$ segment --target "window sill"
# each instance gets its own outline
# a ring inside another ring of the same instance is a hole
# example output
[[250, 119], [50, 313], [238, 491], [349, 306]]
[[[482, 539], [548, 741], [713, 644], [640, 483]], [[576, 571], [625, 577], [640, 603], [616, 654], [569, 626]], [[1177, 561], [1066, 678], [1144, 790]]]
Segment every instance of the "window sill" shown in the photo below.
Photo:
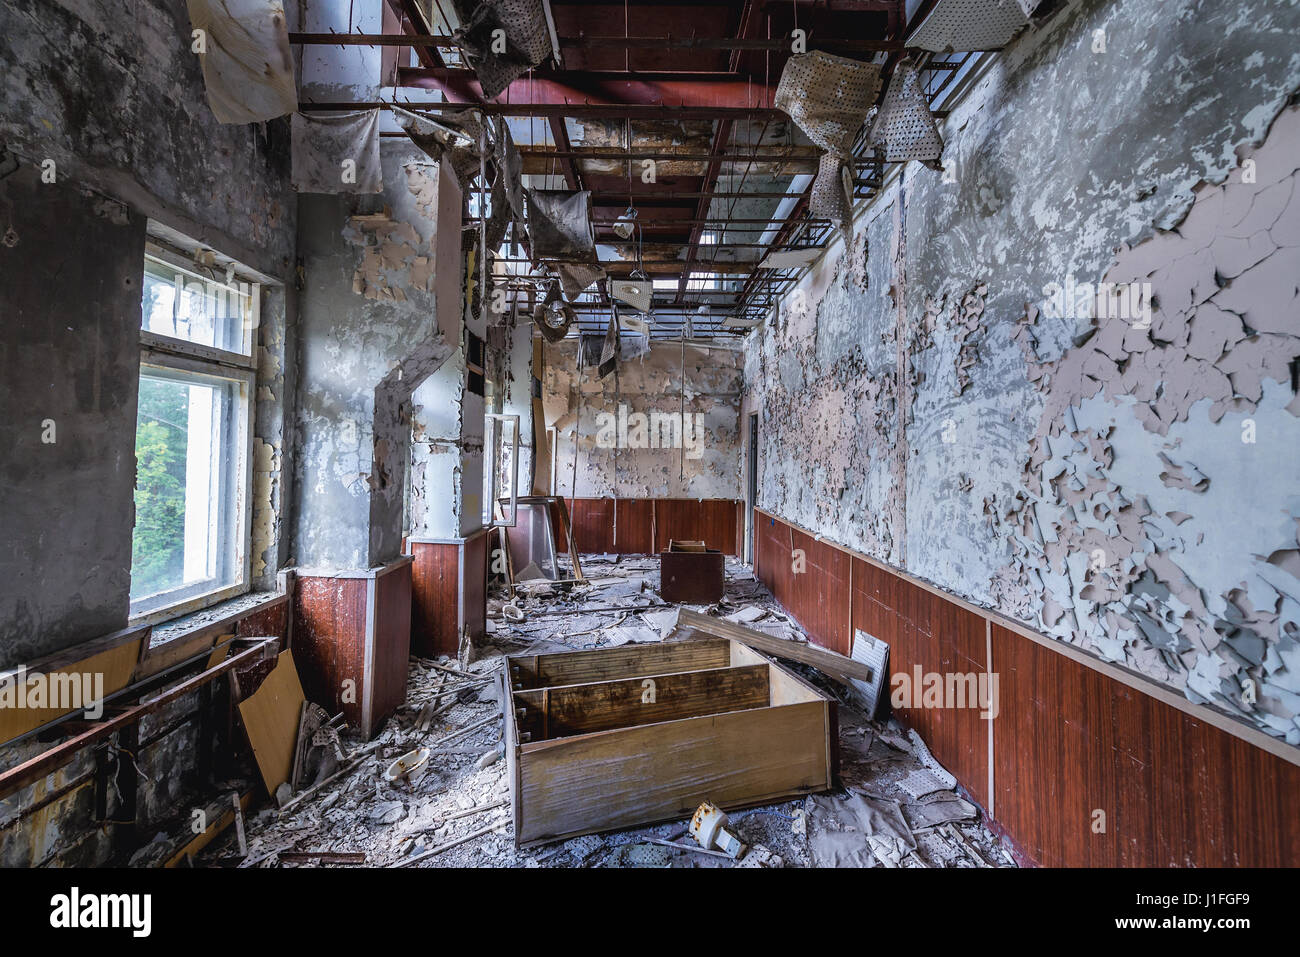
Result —
[[202, 629], [230, 621], [233, 629], [234, 621], [282, 597], [282, 592], [249, 592], [221, 601], [206, 608], [177, 615], [153, 625], [149, 646], [152, 649], [176, 640], [182, 639]]

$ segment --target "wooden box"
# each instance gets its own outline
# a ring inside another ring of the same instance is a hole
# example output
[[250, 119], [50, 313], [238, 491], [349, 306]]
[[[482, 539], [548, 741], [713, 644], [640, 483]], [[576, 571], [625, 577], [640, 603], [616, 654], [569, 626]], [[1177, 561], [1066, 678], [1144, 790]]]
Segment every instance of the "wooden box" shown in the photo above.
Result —
[[669, 549], [660, 553], [661, 566], [660, 595], [666, 602], [692, 604], [711, 604], [722, 600], [725, 584], [725, 557], [720, 550], [706, 548], [703, 543], [672, 542]]
[[710, 637], [683, 641], [554, 654], [509, 656], [502, 676], [506, 745], [516, 842], [524, 845], [670, 820], [686, 820], [705, 799], [725, 808], [762, 805], [832, 788], [835, 769], [836, 703], [796, 676], [736, 640]]

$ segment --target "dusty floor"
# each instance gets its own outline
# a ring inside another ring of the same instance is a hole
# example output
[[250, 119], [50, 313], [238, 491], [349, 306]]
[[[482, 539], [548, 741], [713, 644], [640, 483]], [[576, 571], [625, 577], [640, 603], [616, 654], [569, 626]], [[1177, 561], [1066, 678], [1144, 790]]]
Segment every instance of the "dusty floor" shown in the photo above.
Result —
[[[239, 855], [233, 827], [196, 859], [195, 866], [241, 867], [348, 866], [484, 867], [753, 866], [866, 866], [947, 867], [1014, 866], [1011, 857], [977, 818], [979, 812], [944, 785], [946, 774], [897, 723], [868, 721], [843, 688], [808, 667], [787, 665], [840, 700], [841, 778], [846, 790], [733, 813], [734, 830], [753, 847], [740, 862], [700, 851], [686, 832], [686, 820], [519, 850], [514, 846], [494, 675], [506, 655], [592, 648], [664, 639], [674, 609], [657, 598], [658, 559], [638, 556], [588, 556], [582, 568], [591, 585], [562, 592], [547, 584], [517, 598], [528, 619], [515, 625], [501, 619], [502, 597], [489, 601], [489, 639], [463, 671], [456, 660], [412, 660], [407, 702], [370, 746], [373, 750], [355, 768], [284, 811], [264, 810], [246, 820], [247, 856]], [[745, 619], [748, 626], [801, 641], [804, 637], [745, 566], [728, 559], [725, 602], [708, 610]], [[382, 773], [394, 759], [419, 746], [432, 748], [432, 768], [414, 789], [386, 784]], [[351, 755], [363, 743], [344, 732], [343, 749]], [[304, 851], [343, 856], [303, 860]]]

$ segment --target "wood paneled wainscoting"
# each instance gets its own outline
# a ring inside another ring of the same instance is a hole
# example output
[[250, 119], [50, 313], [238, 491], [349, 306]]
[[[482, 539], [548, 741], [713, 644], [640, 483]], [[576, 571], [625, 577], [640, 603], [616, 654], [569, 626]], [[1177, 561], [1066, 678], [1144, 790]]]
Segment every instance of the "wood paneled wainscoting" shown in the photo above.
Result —
[[349, 724], [359, 728], [368, 740], [388, 716], [405, 701], [411, 633], [411, 557], [404, 556], [377, 569], [316, 574], [309, 569], [298, 569], [294, 601], [293, 650], [306, 697], [333, 712], [343, 711]]
[[[743, 555], [744, 503], [738, 500], [724, 499], [660, 499], [566, 498], [576, 544], [580, 553], [653, 554], [667, 549], [670, 540], [702, 540], [727, 555]], [[557, 549], [561, 551], [567, 548], [558, 514], [552, 514], [552, 522], [558, 538]]]
[[[890, 674], [971, 674], [997, 677], [996, 715], [984, 719], [979, 708], [901, 708], [896, 715], [921, 733], [937, 760], [949, 769], [1025, 862], [1046, 866], [1300, 866], [1300, 750], [1207, 707], [1192, 704], [1177, 692], [966, 601], [864, 555], [816, 538], [807, 531], [761, 510], [757, 512], [755, 572], [817, 644], [848, 654], [855, 628], [890, 643]], [[794, 550], [802, 550], [802, 573], [794, 573]]]
[[407, 541], [407, 552], [413, 556], [411, 652], [422, 657], [457, 656], [462, 633], [478, 639], [486, 633], [486, 590], [489, 562], [489, 544], [494, 538], [486, 528], [467, 537], [450, 539], [412, 538]]

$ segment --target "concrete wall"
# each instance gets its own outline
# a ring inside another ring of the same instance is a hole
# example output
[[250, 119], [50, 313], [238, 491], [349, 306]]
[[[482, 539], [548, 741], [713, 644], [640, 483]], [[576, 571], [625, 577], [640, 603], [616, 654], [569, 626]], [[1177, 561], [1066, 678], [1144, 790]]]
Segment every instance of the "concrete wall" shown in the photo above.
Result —
[[[739, 452], [741, 439], [738, 414], [742, 382], [742, 355], [734, 350], [688, 346], [685, 352], [685, 411], [689, 427], [678, 434], [688, 441], [667, 447], [650, 447], [661, 433], [642, 425], [639, 434], [636, 416], [665, 415], [681, 421], [683, 366], [681, 344], [656, 341], [646, 356], [620, 362], [617, 372], [600, 379], [594, 368], [578, 369], [578, 339], [567, 339], [544, 349], [543, 403], [547, 426], [557, 429], [556, 494], [579, 497], [662, 498], [709, 498], [732, 499], [740, 497]], [[574, 489], [574, 426], [578, 432], [577, 481]]]
[[[0, 6], [0, 144], [23, 168], [0, 183], [0, 233], [12, 228], [11, 239], [0, 246], [0, 305], [7, 321], [0, 328], [0, 358], [6, 382], [0, 417], [6, 449], [0, 504], [6, 517], [0, 537], [0, 668], [119, 629], [126, 623], [129, 601], [140, 295], [146, 220], [210, 246], [275, 280], [291, 276], [296, 201], [289, 187], [288, 121], [234, 127], [218, 124], [207, 105], [198, 59], [190, 50], [190, 26], [183, 4], [149, 0], [124, 6], [110, 0], [14, 0]], [[292, 347], [292, 290], [269, 289], [258, 339], [259, 383], [255, 422], [254, 581], [268, 587], [284, 556], [278, 533], [285, 493], [284, 414], [294, 383], [283, 358]], [[40, 442], [43, 420], [55, 421], [57, 442]]]
[[[385, 140], [380, 148], [385, 191], [374, 195], [304, 195], [300, 200], [299, 254], [304, 264], [305, 289], [301, 295], [298, 370], [297, 442], [299, 477], [293, 551], [299, 565], [316, 569], [359, 569], [384, 564], [399, 555], [403, 528], [403, 482], [410, 439], [409, 405], [413, 391], [443, 364], [460, 343], [445, 344], [439, 336], [436, 282], [445, 268], [458, 278], [459, 260], [445, 266], [437, 258], [439, 167], [420, 150], [399, 140]], [[443, 400], [459, 401], [449, 393]]]
[[[1182, 691], [1295, 744], [1300, 742], [1300, 618], [1295, 449], [1300, 432], [1289, 362], [1300, 353], [1295, 292], [1300, 214], [1295, 195], [1300, 116], [1284, 104], [1300, 87], [1300, 60], [1293, 51], [1300, 10], [1285, 0], [1229, 7], [1200, 0], [1080, 0], [1013, 43], [946, 121], [948, 176], [914, 165], [861, 216], [851, 257], [834, 248], [772, 322], [748, 337], [745, 409], [762, 413], [760, 506]], [[1090, 301], [1064, 318], [1051, 308], [1051, 284], [1150, 283], [1151, 323], [1101, 314]]]

